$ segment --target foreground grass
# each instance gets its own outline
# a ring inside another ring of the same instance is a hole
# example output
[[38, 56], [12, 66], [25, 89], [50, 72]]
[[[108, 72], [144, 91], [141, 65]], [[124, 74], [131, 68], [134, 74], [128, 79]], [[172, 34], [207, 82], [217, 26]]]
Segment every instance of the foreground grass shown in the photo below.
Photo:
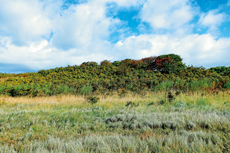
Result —
[[[230, 95], [221, 93], [216, 95], [184, 94], [177, 96], [175, 100], [171, 102], [165, 101], [165, 93], [148, 93], [144, 96], [128, 94], [122, 98], [115, 94], [108, 96], [100, 96], [100, 101], [94, 105], [88, 104], [84, 96], [74, 96], [72, 95], [62, 96], [29, 98], [23, 97], [14, 98], [10, 97], [0, 97], [0, 152], [107, 152], [205, 152], [229, 152], [230, 144]], [[126, 105], [131, 102], [135, 105]]]

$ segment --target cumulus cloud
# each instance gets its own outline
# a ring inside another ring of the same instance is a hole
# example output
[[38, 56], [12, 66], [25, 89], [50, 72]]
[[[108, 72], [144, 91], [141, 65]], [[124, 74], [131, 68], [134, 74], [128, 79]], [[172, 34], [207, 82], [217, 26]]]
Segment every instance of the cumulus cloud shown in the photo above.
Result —
[[0, 33], [0, 46], [1, 62], [8, 63], [25, 65], [35, 70], [45, 68], [78, 64], [89, 60], [100, 61], [106, 59], [111, 59], [110, 55], [111, 53], [109, 49], [106, 48], [111, 44], [105, 40], [110, 35], [110, 27], [120, 23], [118, 19], [106, 18], [105, 13], [105, 3], [96, 3], [93, 1], [86, 4], [73, 5], [66, 9], [65, 10], [61, 9], [61, 4], [59, 0], [54, 4], [50, 1], [43, 2], [38, 0], [28, 1], [30, 0], [16, 0], [11, 2], [13, 3], [2, 2], [0, 15], [1, 15], [0, 32], [3, 31], [3, 34]]
[[82, 4], [70, 7], [68, 10], [63, 11], [62, 15], [57, 17], [54, 21], [53, 24], [53, 32], [54, 32], [52, 41], [53, 45], [59, 48], [68, 50], [68, 49], [81, 47], [84, 46], [84, 47], [88, 46], [93, 42], [96, 40], [103, 40], [109, 37], [110, 33], [109, 28], [113, 25], [119, 24], [119, 20], [110, 18], [106, 18], [105, 13], [105, 8], [103, 5], [91, 3], [86, 3], [88, 4]]
[[140, 17], [143, 22], [147, 22], [151, 24], [152, 28], [156, 30], [160, 29], [173, 30], [181, 27], [190, 22], [196, 14], [197, 13], [197, 9], [192, 7], [189, 1], [187, 0], [173, 0], [175, 1], [169, 0], [163, 0], [159, 1], [155, 0], [147, 0], [142, 9], [140, 15]]
[[[110, 57], [109, 54], [105, 54], [102, 52], [97, 52], [89, 54], [82, 54], [80, 55], [77, 53], [86, 51], [83, 48], [82, 50], [78, 49], [71, 49], [67, 51], [63, 51], [63, 50], [52, 47], [52, 46], [47, 40], [43, 40], [39, 42], [33, 43], [27, 46], [17, 46], [13, 44], [12, 43], [10, 38], [0, 38], [0, 50], [1, 58], [0, 56], [1, 63], [10, 64], [18, 64], [26, 66], [30, 69], [37, 70], [50, 68], [54, 68], [59, 66], [63, 66], [79, 64], [86, 61], [91, 61], [92, 59], [95, 61], [101, 61], [107, 59], [111, 59], [111, 55]], [[106, 44], [97, 44], [99, 45], [94, 45], [94, 49], [96, 50], [107, 49]]]
[[142, 5], [144, 3], [145, 3], [146, 0], [95, 0], [97, 1], [93, 0], [89, 0], [92, 1], [94, 1], [96, 3], [105, 3], [103, 4], [108, 3], [115, 3], [120, 6], [123, 7], [127, 7], [134, 6], [134, 7]]
[[[188, 65], [192, 64], [196, 66], [203, 66], [208, 67], [222, 65], [230, 66], [229, 63], [230, 38], [224, 38], [216, 40], [217, 39], [209, 34], [201, 35], [189, 35], [183, 38], [179, 38], [173, 37], [169, 35], [146, 35], [132, 36], [127, 38], [123, 41], [119, 41], [119, 42], [113, 45], [109, 43], [97, 43], [93, 44], [87, 48], [81, 49], [71, 49], [67, 51], [63, 51], [59, 49], [52, 47], [49, 42], [45, 40], [37, 43], [31, 43], [28, 47], [17, 46], [13, 45], [9, 38], [1, 38], [1, 43], [0, 47], [1, 53], [1, 62], [8, 64], [18, 64], [26, 66], [30, 69], [39, 70], [39, 69], [54, 68], [54, 67], [71, 65], [80, 64], [86, 61], [94, 61], [98, 62], [106, 59], [112, 61], [114, 60], [127, 58], [138, 59], [146, 57], [172, 53], [180, 55], [184, 59], [183, 61]], [[87, 50], [94, 50], [94, 52], [90, 53], [83, 54]]]
[[199, 22], [202, 26], [207, 27], [208, 27], [210, 32], [218, 30], [218, 26], [219, 26], [225, 21], [226, 15], [225, 13], [218, 13], [218, 10], [212, 10], [207, 13], [202, 13], [200, 17]]
[[28, 45], [26, 44], [32, 41], [38, 41], [42, 39], [42, 37], [47, 37], [51, 34], [50, 33], [52, 26], [51, 20], [50, 18], [53, 13], [55, 13], [51, 11], [55, 11], [54, 7], [59, 4], [57, 3], [59, 2], [54, 3], [48, 2], [44, 2], [37, 0], [29, 1], [31, 0], [18, 0], [8, 1], [0, 0], [1, 5], [0, 6], [0, 30], [2, 34], [7, 36], [11, 36], [13, 43], [19, 45]]
[[[172, 53], [178, 54], [182, 56], [186, 64], [190, 64], [208, 66], [216, 66], [217, 64], [226, 65], [228, 64], [230, 46], [229, 44], [230, 38], [220, 38], [218, 39], [210, 34], [200, 35], [192, 34], [194, 23], [190, 24], [196, 15], [199, 13], [198, 9], [191, 4], [189, 0], [164, 0], [160, 1], [152, 0], [89, 0], [82, 3], [72, 4], [63, 9], [63, 0], [48, 0], [44, 1], [38, 0], [14, 0], [8, 1], [0, 0], [0, 71], [6, 71], [1, 67], [19, 65], [29, 71], [34, 70], [53, 68], [55, 67], [79, 64], [86, 61], [94, 61], [98, 62], [106, 59], [112, 61], [127, 58], [139, 59], [144, 57]], [[107, 3], [115, 3], [120, 7], [129, 9], [131, 7], [141, 8], [138, 17], [141, 21], [140, 26], [149, 23], [155, 34], [151, 33], [134, 36], [126, 34], [126, 37], [114, 44], [108, 41], [112, 34], [117, 28], [122, 31], [119, 26], [124, 23], [117, 18], [110, 17], [106, 16]], [[225, 21], [225, 15], [211, 10], [210, 12], [201, 14], [198, 25], [212, 29], [218, 28], [219, 25]]]
[[131, 58], [138, 59], [145, 57], [154, 56], [165, 54], [169, 54], [172, 53], [180, 55], [184, 60], [182, 61], [189, 65], [193, 64], [195, 66], [206, 66], [206, 67], [222, 65], [226, 65], [230, 66], [229, 64], [230, 38], [223, 38], [216, 40], [217, 39], [209, 34], [200, 35], [194, 34], [196, 35], [189, 35], [185, 37], [181, 38], [177, 38], [170, 35], [146, 35], [134, 36], [130, 37], [123, 41], [118, 42], [115, 46], [115, 50], [119, 50], [119, 52], [125, 52], [126, 56]]

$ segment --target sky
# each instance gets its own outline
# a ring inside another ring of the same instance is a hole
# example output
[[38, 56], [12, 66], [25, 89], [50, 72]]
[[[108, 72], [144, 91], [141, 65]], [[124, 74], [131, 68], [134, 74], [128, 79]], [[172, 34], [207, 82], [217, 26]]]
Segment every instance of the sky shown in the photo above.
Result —
[[152, 56], [157, 56], [165, 54], [176, 54], [181, 56], [185, 65], [202, 66], [206, 68], [221, 66], [230, 66], [230, 0], [125, 0], [6, 0], [0, 0], [0, 72], [5, 73], [13, 73], [36, 72], [43, 69], [49, 69], [59, 67], [65, 67], [69, 65], [79, 65], [84, 62], [90, 61], [94, 61], [99, 63], [104, 60], [112, 61], [127, 59], [139, 59]]

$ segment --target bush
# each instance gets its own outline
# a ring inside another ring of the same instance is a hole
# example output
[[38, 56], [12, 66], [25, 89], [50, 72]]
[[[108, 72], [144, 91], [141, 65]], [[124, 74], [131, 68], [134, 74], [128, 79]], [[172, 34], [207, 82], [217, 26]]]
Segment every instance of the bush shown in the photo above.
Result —
[[228, 89], [230, 88], [230, 83], [228, 82], [224, 84], [223, 88]]
[[168, 54], [166, 55], [162, 55], [157, 57], [155, 62], [154, 64], [156, 68], [156, 70], [160, 71], [165, 74], [169, 74], [178, 72], [182, 70], [185, 70], [186, 66], [186, 65], [182, 63], [182, 58], [178, 55], [172, 54]]
[[130, 101], [128, 102], [127, 102], [125, 106], [128, 107], [135, 107], [139, 106], [139, 103], [135, 103], [131, 101]]
[[94, 104], [98, 102], [100, 98], [98, 97], [92, 96], [90, 96], [86, 98], [89, 103]]
[[220, 67], [219, 68], [206, 70], [201, 67], [198, 68], [193, 66], [187, 67], [182, 63], [182, 59], [179, 55], [171, 54], [154, 57], [149, 57], [138, 60], [127, 59], [120, 61], [116, 61], [112, 63], [108, 61], [102, 61], [100, 66], [95, 62], [85, 62], [78, 66], [61, 67], [48, 70], [41, 70], [37, 73], [13, 74], [6, 74], [0, 73], [0, 95], [19, 96], [48, 96], [62, 94], [78, 94], [88, 96], [93, 94], [91, 93], [100, 94], [98, 93], [107, 94], [110, 92], [117, 92], [122, 97], [131, 91], [135, 93], [143, 95], [148, 91], [163, 91], [167, 92], [171, 90], [184, 92], [189, 90], [196, 91], [204, 91], [209, 92], [210, 90], [223, 90], [230, 89], [230, 68]]
[[107, 66], [113, 64], [111, 63], [107, 60], [105, 60], [100, 63], [100, 64], [104, 66]]
[[92, 94], [93, 91], [93, 87], [91, 86], [82, 86], [84, 87], [80, 88], [79, 93], [82, 95], [88, 95]]
[[115, 61], [111, 64], [115, 66], [120, 66], [121, 64], [121, 62], [119, 61]]

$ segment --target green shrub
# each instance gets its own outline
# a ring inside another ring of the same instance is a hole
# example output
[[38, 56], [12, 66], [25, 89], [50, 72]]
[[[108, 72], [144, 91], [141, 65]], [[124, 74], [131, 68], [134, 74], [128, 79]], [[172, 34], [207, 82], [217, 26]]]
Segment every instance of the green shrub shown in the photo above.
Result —
[[166, 91], [172, 88], [173, 84], [173, 82], [171, 81], [165, 81], [167, 82], [162, 82], [155, 86], [155, 91]]
[[175, 100], [175, 95], [172, 94], [172, 92], [168, 92], [168, 96], [166, 97], [168, 97], [168, 101], [171, 102], [174, 100]]
[[92, 96], [90, 96], [86, 98], [89, 103], [94, 104], [98, 102], [100, 98], [98, 97]]
[[200, 88], [200, 82], [198, 81], [194, 81], [190, 82], [190, 88], [194, 91], [198, 91]]
[[226, 82], [223, 87], [223, 88], [228, 89], [230, 89], [230, 82]]
[[127, 101], [125, 106], [128, 107], [135, 107], [139, 106], [139, 103], [135, 103], [131, 101], [128, 102]]
[[80, 88], [79, 93], [82, 95], [88, 95], [92, 94], [93, 90], [93, 88], [90, 84], [90, 86], [82, 86], [84, 87]]
[[143, 95], [148, 91], [163, 91], [167, 92], [173, 90], [185, 92], [190, 90], [195, 91], [207, 91], [216, 89], [223, 90], [230, 89], [230, 68], [222, 67], [206, 70], [202, 67], [185, 66], [182, 62], [182, 58], [178, 55], [172, 54], [164, 55], [156, 57], [149, 57], [138, 60], [128, 59], [111, 63], [108, 61], [102, 61], [100, 66], [95, 62], [85, 62], [78, 66], [77, 65], [65, 67], [61, 67], [48, 70], [41, 70], [37, 73], [7, 74], [0, 73], [0, 94], [12, 96], [25, 96], [30, 95], [34, 97], [37, 96], [46, 96], [62, 94], [78, 94], [87, 96], [97, 93], [107, 94], [109, 92], [117, 92], [122, 97], [130, 91]]
[[[155, 64], [159, 65], [159, 67], [157, 67], [157, 69], [158, 70], [165, 74], [169, 74], [176, 73], [182, 70], [185, 70], [186, 66], [186, 65], [182, 63], [182, 59], [179, 55], [173, 54], [166, 54], [168, 55], [164, 55], [158, 56], [155, 62], [160, 62]], [[166, 58], [167, 60], [164, 63], [164, 61]]]

